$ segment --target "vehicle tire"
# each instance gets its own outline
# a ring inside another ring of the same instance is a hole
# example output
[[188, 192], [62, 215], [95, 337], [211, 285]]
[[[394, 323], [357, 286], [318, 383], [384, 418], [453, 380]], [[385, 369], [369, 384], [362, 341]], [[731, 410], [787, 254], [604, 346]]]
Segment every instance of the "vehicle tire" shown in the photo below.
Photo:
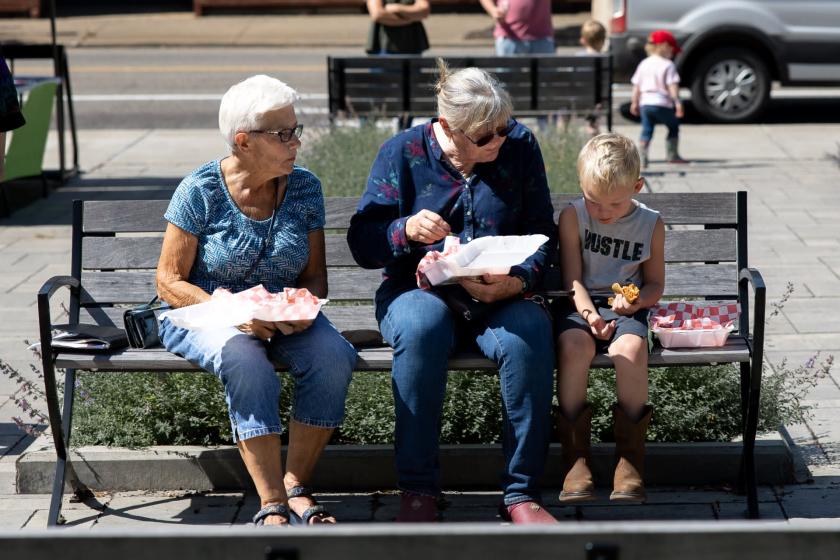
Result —
[[712, 121], [728, 123], [745, 122], [755, 119], [766, 107], [770, 91], [770, 74], [766, 64], [761, 58], [748, 49], [739, 47], [716, 49], [702, 58], [698, 64], [691, 84], [692, 104], [703, 116]]

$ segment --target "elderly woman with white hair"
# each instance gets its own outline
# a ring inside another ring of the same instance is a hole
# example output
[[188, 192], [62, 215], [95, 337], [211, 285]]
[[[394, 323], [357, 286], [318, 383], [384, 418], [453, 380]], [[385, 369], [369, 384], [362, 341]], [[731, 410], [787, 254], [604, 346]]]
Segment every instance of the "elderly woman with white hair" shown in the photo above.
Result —
[[[320, 298], [327, 297], [323, 197], [319, 180], [311, 172], [294, 164], [303, 127], [297, 121], [294, 108], [297, 92], [279, 80], [259, 74], [232, 86], [222, 98], [218, 124], [231, 153], [226, 157], [208, 162], [189, 174], [176, 189], [164, 217], [168, 221], [157, 272], [157, 292], [173, 308], [206, 302], [217, 287], [236, 292], [261, 284], [274, 293], [288, 287], [305, 288]], [[235, 327], [204, 330], [184, 330], [164, 319], [159, 328], [164, 347], [218, 376], [224, 387], [234, 439], [259, 495], [262, 507], [253, 520], [259, 525], [334, 523], [336, 519], [317, 503], [306, 486], [319, 456], [334, 430], [343, 420], [345, 397], [358, 354], [321, 313], [310, 323], [274, 323], [256, 320]], [[287, 365], [297, 384], [290, 426], [285, 474], [281, 462], [281, 427], [278, 402], [281, 387], [273, 362]]]
[[[493, 75], [473, 67], [451, 73], [439, 59], [440, 78], [437, 87], [438, 118], [402, 132], [383, 144], [370, 172], [366, 188], [347, 234], [354, 259], [365, 268], [384, 268], [384, 280], [375, 294], [376, 314], [383, 337], [394, 349], [392, 380], [396, 408], [395, 447], [398, 484], [403, 493], [397, 521], [432, 521], [437, 519], [436, 500], [440, 492], [438, 451], [441, 416], [447, 378], [448, 357], [454, 348], [475, 347], [499, 366], [503, 407], [503, 441], [504, 457], [502, 517], [515, 523], [552, 523], [556, 521], [541, 505], [538, 480], [543, 471], [550, 437], [550, 413], [554, 357], [550, 315], [537, 298], [526, 297], [540, 281], [556, 231], [543, 161], [537, 141], [529, 129], [513, 120], [510, 97]], [[491, 275], [459, 282], [464, 290], [460, 297], [490, 304], [480, 316], [467, 321], [453, 311], [457, 306], [438, 292], [418, 289], [414, 273], [426, 252], [441, 249], [446, 235], [457, 235], [463, 244], [482, 236], [544, 234], [550, 238], [534, 255], [505, 275]]]

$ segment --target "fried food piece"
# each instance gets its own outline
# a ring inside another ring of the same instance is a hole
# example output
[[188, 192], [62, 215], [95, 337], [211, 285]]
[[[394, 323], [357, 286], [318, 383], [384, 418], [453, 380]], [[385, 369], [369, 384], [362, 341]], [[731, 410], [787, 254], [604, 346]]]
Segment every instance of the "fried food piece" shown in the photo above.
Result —
[[[612, 291], [617, 294], [622, 294], [630, 304], [634, 303], [639, 296], [639, 288], [632, 283], [622, 287], [619, 283], [613, 283], [611, 287]], [[614, 298], [610, 297], [607, 301], [609, 306], [613, 305]]]

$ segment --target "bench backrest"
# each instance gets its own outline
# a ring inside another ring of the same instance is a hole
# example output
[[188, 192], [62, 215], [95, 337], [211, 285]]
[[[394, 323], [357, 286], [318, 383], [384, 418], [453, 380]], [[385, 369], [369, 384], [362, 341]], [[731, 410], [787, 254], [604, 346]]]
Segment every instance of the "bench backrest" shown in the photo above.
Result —
[[[71, 303], [71, 312], [81, 307], [81, 319], [121, 325], [122, 310], [115, 306], [148, 302], [155, 294], [155, 273], [166, 223], [163, 217], [168, 200], [135, 200], [131, 201], [76, 201], [74, 207], [72, 275], [80, 279], [82, 287], [80, 301]], [[738, 271], [746, 265], [746, 192], [722, 193], [640, 194], [638, 199], [661, 213], [666, 223], [666, 297], [705, 297], [715, 299], [738, 299]], [[346, 242], [346, 231], [358, 201], [357, 197], [326, 198], [326, 256], [329, 274], [330, 300], [337, 302], [351, 302], [353, 307], [328, 306], [330, 318], [342, 328], [376, 328], [371, 303], [374, 292], [381, 281], [380, 271], [360, 269], [354, 262]], [[562, 208], [577, 195], [559, 194], [552, 196], [556, 218]]]
[[[611, 110], [612, 63], [609, 55], [564, 56], [545, 55], [507, 57], [448, 57], [446, 62], [454, 69], [472, 66], [484, 69], [496, 75], [511, 95], [516, 116], [532, 115], [558, 111], [578, 112], [598, 110], [602, 112]], [[343, 114], [379, 115], [391, 117], [405, 115], [432, 116], [436, 109], [434, 86], [438, 76], [435, 58], [407, 55], [395, 55], [376, 57], [328, 57], [329, 111], [332, 116]]]

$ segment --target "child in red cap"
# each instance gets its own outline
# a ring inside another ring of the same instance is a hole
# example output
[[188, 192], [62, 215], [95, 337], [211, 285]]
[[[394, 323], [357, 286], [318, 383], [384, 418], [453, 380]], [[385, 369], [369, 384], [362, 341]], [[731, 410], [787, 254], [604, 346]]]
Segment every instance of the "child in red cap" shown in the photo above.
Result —
[[648, 167], [648, 147], [653, 134], [655, 124], [660, 123], [668, 127], [667, 148], [667, 158], [670, 163], [688, 163], [678, 155], [679, 136], [679, 120], [684, 114], [683, 107], [678, 95], [680, 78], [672, 58], [680, 52], [680, 47], [672, 34], [664, 30], [657, 30], [650, 34], [645, 48], [649, 56], [640, 63], [631, 80], [633, 87], [630, 113], [641, 117], [642, 127], [640, 138], [640, 151], [642, 167]]

